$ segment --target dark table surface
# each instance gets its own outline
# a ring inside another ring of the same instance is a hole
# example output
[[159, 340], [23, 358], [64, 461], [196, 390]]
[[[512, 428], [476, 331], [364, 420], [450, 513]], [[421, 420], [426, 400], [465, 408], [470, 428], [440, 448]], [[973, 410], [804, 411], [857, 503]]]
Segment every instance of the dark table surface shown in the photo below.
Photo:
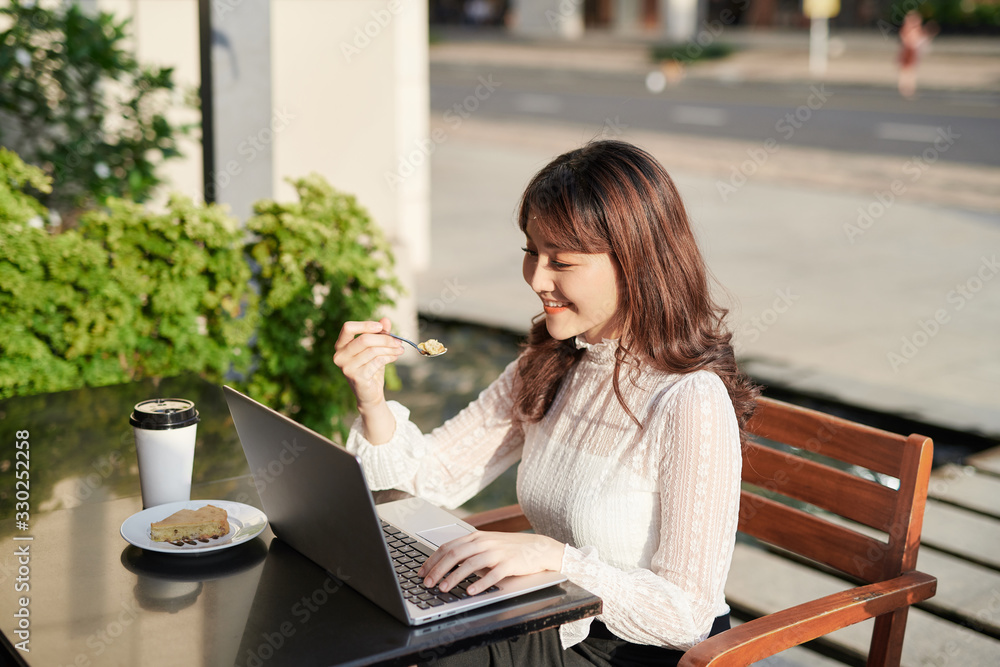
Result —
[[228, 500], [261, 506], [220, 388], [193, 377], [0, 400], [0, 424], [4, 444], [0, 461], [0, 588], [0, 629], [10, 656], [28, 665], [194, 665], [217, 666], [413, 664], [479, 644], [546, 628], [599, 613], [601, 600], [570, 583], [414, 629], [401, 624], [267, 531], [247, 543], [200, 556], [182, 556], [144, 551], [125, 542], [119, 532], [122, 521], [142, 509], [134, 444], [127, 418], [135, 402], [156, 396], [194, 399], [200, 412], [192, 498]]

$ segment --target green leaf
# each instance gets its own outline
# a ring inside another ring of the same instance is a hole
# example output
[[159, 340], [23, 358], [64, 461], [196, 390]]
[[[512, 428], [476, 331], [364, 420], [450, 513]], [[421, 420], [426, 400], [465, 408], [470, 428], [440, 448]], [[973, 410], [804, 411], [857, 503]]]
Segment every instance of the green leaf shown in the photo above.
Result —
[[354, 408], [354, 396], [343, 375], [332, 362], [337, 335], [344, 321], [374, 319], [382, 308], [392, 305], [394, 297], [403, 290], [392, 273], [393, 257], [383, 233], [353, 196], [338, 192], [316, 174], [292, 182], [300, 201], [286, 204], [267, 200], [255, 203], [255, 215], [246, 225], [256, 236], [246, 251], [258, 267], [256, 275], [262, 306], [262, 320], [253, 347], [258, 369], [245, 383], [251, 394], [317, 431], [345, 436], [349, 426], [345, 421]]

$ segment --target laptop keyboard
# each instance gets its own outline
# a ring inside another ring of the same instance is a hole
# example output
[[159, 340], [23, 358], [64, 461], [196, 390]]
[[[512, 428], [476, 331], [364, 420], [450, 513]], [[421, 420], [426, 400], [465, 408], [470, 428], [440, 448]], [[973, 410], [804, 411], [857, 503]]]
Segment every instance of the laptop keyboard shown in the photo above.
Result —
[[[422, 609], [427, 609], [462, 600], [470, 597], [466, 590], [468, 586], [479, 579], [478, 575], [472, 574], [447, 592], [440, 591], [437, 587], [429, 588], [424, 586], [418, 572], [428, 556], [418, 549], [418, 541], [382, 520], [383, 533], [393, 561], [398, 581], [406, 599]], [[499, 590], [496, 586], [491, 586], [486, 592], [493, 592]]]

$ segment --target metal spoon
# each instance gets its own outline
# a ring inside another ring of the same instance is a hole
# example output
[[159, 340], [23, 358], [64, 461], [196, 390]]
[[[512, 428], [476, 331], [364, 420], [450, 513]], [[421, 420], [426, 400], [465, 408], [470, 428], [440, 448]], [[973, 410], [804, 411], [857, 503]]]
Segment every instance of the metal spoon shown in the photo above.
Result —
[[383, 332], [383, 333], [408, 344], [415, 348], [419, 352], [423, 355], [429, 357], [433, 357], [440, 356], [446, 353], [447, 349], [442, 352], [433, 354], [425, 351], [419, 347], [419, 345], [407, 339], [389, 332]]

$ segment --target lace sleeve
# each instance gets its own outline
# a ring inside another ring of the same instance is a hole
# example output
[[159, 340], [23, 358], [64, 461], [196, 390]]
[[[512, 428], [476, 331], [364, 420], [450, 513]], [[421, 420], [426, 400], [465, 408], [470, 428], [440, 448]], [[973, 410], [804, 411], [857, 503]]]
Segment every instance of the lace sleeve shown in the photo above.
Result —
[[660, 510], [658, 543], [649, 569], [638, 568], [626, 572], [602, 561], [596, 547], [565, 548], [562, 570], [570, 579], [604, 599], [603, 622], [617, 635], [632, 642], [666, 646], [684, 650], [705, 639], [717, 614], [725, 612], [724, 588], [734, 548], [739, 506], [741, 455], [738, 428], [732, 405], [722, 381], [712, 373], [700, 372], [686, 377], [655, 414], [658, 426], [649, 425], [658, 441], [654, 451], [660, 452], [659, 477]]
[[345, 447], [360, 458], [370, 486], [376, 490], [392, 488], [402, 490], [444, 507], [456, 508], [491, 482], [520, 458], [523, 447], [523, 431], [512, 419], [513, 402], [512, 387], [516, 360], [472, 403], [444, 425], [425, 435], [409, 420], [409, 411], [397, 402], [389, 401], [389, 407], [396, 421], [396, 428], [391, 440], [377, 447], [364, 439], [360, 417], [353, 425]]

